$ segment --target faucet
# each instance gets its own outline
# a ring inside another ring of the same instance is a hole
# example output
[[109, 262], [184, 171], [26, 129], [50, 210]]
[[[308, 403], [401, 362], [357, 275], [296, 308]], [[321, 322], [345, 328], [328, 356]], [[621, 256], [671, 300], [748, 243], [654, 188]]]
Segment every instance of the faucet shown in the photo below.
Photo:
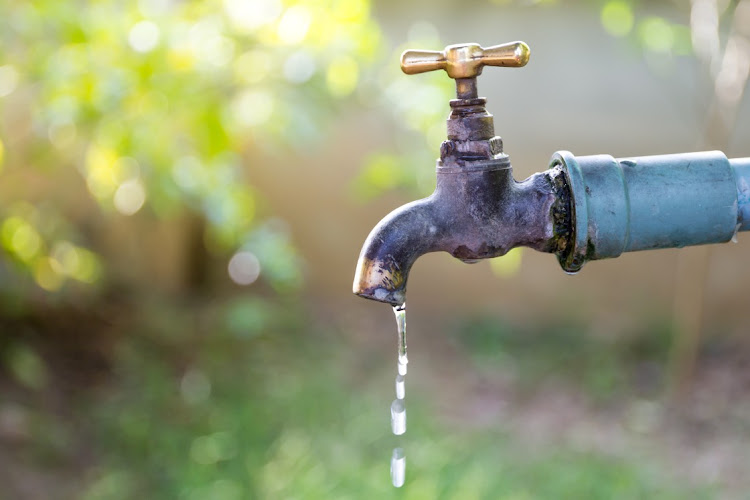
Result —
[[405, 303], [408, 274], [416, 259], [425, 253], [443, 251], [467, 263], [502, 256], [514, 247], [524, 246], [555, 255], [565, 273], [577, 273], [587, 261], [618, 257], [622, 252], [728, 242], [740, 231], [750, 230], [750, 158], [730, 159], [718, 151], [616, 159], [608, 155], [577, 157], [566, 151], [554, 152], [548, 169], [519, 182], [514, 179], [509, 156], [504, 152], [502, 139], [495, 135], [493, 117], [485, 108], [486, 99], [478, 96], [477, 79], [484, 66], [523, 67], [529, 60], [530, 48], [521, 41], [486, 48], [474, 43], [451, 45], [440, 51], [407, 50], [401, 56], [401, 69], [408, 75], [443, 69], [456, 83], [457, 99], [451, 100], [447, 128], [447, 140], [442, 143], [436, 170], [436, 189], [429, 197], [401, 206], [382, 219], [368, 235], [358, 259], [352, 291], [359, 296], [394, 305]]

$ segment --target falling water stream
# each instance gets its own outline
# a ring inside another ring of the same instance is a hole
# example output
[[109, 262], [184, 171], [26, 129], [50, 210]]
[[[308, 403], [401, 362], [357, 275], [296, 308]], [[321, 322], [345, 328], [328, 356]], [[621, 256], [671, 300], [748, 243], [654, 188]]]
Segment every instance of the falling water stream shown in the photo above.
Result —
[[403, 449], [398, 447], [393, 450], [391, 461], [391, 466], [390, 470], [391, 474], [392, 482], [395, 487], [402, 487], [405, 481], [405, 457]]
[[[403, 435], [406, 431], [405, 384], [405, 378], [408, 363], [406, 343], [406, 303], [393, 308], [397, 323], [398, 335], [398, 342], [397, 375], [395, 381], [396, 398], [391, 405], [391, 427], [393, 434], [398, 436]], [[390, 469], [393, 487], [402, 487], [405, 481], [405, 470], [406, 460], [403, 448], [398, 447], [393, 450]]]

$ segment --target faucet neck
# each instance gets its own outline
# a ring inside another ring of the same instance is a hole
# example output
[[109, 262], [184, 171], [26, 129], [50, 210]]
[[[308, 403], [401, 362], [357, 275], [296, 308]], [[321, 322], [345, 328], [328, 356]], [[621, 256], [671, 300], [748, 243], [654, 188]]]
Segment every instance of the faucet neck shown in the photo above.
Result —
[[[504, 156], [502, 138], [495, 136], [493, 116], [485, 108], [487, 100], [481, 97], [472, 97], [455, 99], [450, 101], [451, 112], [447, 121], [447, 139], [441, 145], [439, 166], [463, 167], [471, 162], [493, 160]], [[460, 82], [457, 80], [458, 95], [462, 95]], [[472, 94], [476, 95], [476, 86]]]
[[478, 93], [476, 77], [471, 78], [455, 78], [456, 92], [458, 99], [465, 99], [469, 100], [478, 98]]

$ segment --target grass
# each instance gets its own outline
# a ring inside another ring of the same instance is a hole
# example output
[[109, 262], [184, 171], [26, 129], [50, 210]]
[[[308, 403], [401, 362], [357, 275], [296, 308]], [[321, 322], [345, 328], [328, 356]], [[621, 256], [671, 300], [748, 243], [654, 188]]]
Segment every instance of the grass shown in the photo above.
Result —
[[670, 343], [673, 332], [669, 325], [658, 322], [613, 339], [601, 338], [588, 334], [586, 327], [575, 324], [557, 324], [544, 328], [513, 325], [493, 317], [464, 318], [456, 329], [456, 340], [472, 358], [478, 369], [493, 369], [498, 366], [509, 366], [518, 372], [518, 381], [529, 389], [545, 379], [552, 377], [563, 377], [584, 390], [590, 397], [602, 402], [633, 392], [649, 397], [659, 395], [664, 383], [663, 367], [667, 364]]
[[[115, 377], [102, 392], [83, 407], [81, 418], [87, 418], [98, 465], [88, 471], [88, 480], [80, 498], [90, 500], [143, 498], [154, 499], [361, 499], [557, 499], [710, 498], [710, 491], [691, 491], [664, 478], [651, 464], [561, 448], [531, 453], [511, 436], [490, 432], [446, 433], [417, 401], [409, 406], [410, 431], [400, 440], [388, 433], [387, 403], [383, 388], [371, 386], [348, 373], [347, 353], [337, 331], [300, 321], [306, 317], [296, 306], [251, 298], [205, 311], [177, 314], [166, 321], [141, 320], [134, 334], [121, 341], [115, 363]], [[395, 445], [405, 447], [407, 460], [407, 480], [403, 489], [392, 488], [389, 478], [389, 457]], [[492, 327], [486, 323], [486, 331], [468, 342], [496, 342]], [[511, 349], [507, 336], [499, 348]]]

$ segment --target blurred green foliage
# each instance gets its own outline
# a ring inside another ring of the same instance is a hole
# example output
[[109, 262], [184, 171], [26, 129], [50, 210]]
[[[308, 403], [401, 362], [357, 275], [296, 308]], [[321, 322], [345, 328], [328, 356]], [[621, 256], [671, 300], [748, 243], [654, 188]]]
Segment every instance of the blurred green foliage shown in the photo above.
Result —
[[[375, 154], [366, 159], [365, 166], [353, 185], [353, 192], [359, 200], [366, 201], [394, 188], [407, 188], [427, 196], [434, 187], [433, 170], [425, 167], [433, 162], [441, 143], [445, 138], [446, 103], [455, 96], [453, 82], [440, 72], [420, 75], [416, 78], [404, 78], [396, 64], [389, 64], [383, 72], [383, 95], [396, 120], [402, 127], [397, 130], [400, 136], [393, 151]], [[625, 38], [642, 53], [649, 65], [657, 72], [669, 71], [672, 65], [667, 64], [671, 57], [693, 55], [692, 49], [689, 4], [685, 10], [682, 5], [670, 5], [671, 17], [653, 15], [653, 9], [636, 0], [593, 0], [588, 3], [600, 13], [602, 28], [612, 36]], [[428, 22], [418, 21], [412, 25], [406, 42], [400, 45], [389, 59], [396, 61], [399, 52], [407, 48], [424, 47], [438, 49], [450, 43], [440, 39], [437, 29]], [[562, 3], [557, 0], [540, 0], [520, 2], [516, 0], [488, 0], [491, 4], [504, 5], [521, 4], [528, 7], [553, 7]], [[507, 274], [506, 270], [500, 269], [499, 274]]]
[[684, 12], [680, 12], [679, 7], [673, 9], [677, 20], [651, 14], [639, 15], [638, 10], [639, 2], [631, 0], [607, 0], [601, 4], [600, 18], [603, 28], [611, 35], [617, 37], [628, 37], [646, 52], [651, 52], [669, 55], [692, 55], [692, 49], [689, 4]]
[[[110, 266], [97, 255], [95, 242], [79, 215], [92, 204], [81, 200], [77, 209], [69, 208], [70, 200], [55, 191], [55, 179], [80, 175], [86, 190], [75, 194], [89, 197], [98, 216], [112, 223], [143, 210], [162, 218], [186, 209], [201, 215], [207, 222], [205, 245], [217, 256], [242, 249], [258, 255], [264, 278], [281, 291], [300, 283], [299, 260], [282, 225], [263, 223], [258, 194], [252, 187], [253, 153], [303, 147], [321, 136], [338, 102], [371, 101], [393, 113], [395, 148], [368, 157], [351, 191], [359, 200], [368, 200], [388, 190], [404, 186], [428, 195], [434, 184], [432, 169], [421, 166], [431, 163], [444, 137], [445, 103], [453, 96], [453, 82], [437, 73], [406, 79], [395, 63], [401, 50], [411, 46], [439, 48], [445, 44], [434, 25], [418, 20], [409, 29], [407, 40], [389, 53], [383, 66], [383, 34], [371, 16], [369, 0], [251, 0], [204, 0], [186, 3], [169, 0], [70, 2], [36, 1], [7, 4], [0, 22], [0, 181], [12, 186], [45, 176], [53, 181], [41, 194], [21, 188], [0, 203], [0, 243], [11, 261], [3, 263], [6, 275], [26, 274], [42, 290], [57, 291], [77, 283], [86, 286], [99, 282]], [[614, 36], [630, 37], [649, 53], [690, 54], [690, 26], [658, 16], [640, 16], [638, 2], [626, 0], [596, 2], [604, 29]], [[13, 280], [16, 290], [29, 286]]]
[[644, 322], [638, 329], [612, 337], [592, 334], [585, 325], [557, 321], [547, 328], [531, 327], [527, 325], [508, 323], [494, 316], [464, 318], [456, 328], [456, 340], [474, 360], [478, 369], [505, 367], [519, 384], [531, 389], [548, 380], [563, 378], [576, 387], [581, 387], [596, 400], [614, 402], [628, 394], [647, 397], [655, 397], [661, 394], [665, 382], [663, 366], [667, 363], [671, 342], [674, 337], [674, 328], [662, 319]]
[[21, 343], [17, 343], [10, 346], [4, 350], [4, 364], [7, 368], [12, 376], [20, 383], [30, 389], [35, 390], [43, 389], [47, 382], [48, 378], [47, 368], [43, 361], [35, 351], [27, 345]]
[[455, 83], [442, 72], [432, 72], [410, 77], [403, 74], [398, 63], [401, 54], [405, 49], [418, 47], [438, 50], [446, 45], [435, 26], [427, 21], [415, 21], [408, 30], [407, 39], [401, 43], [389, 54], [378, 75], [379, 95], [379, 104], [389, 111], [394, 122], [392, 149], [367, 156], [361, 171], [352, 184], [352, 193], [357, 200], [366, 202], [392, 189], [401, 188], [426, 196], [434, 190], [434, 163], [441, 144], [446, 137], [445, 122], [448, 112], [447, 103], [455, 97]]
[[[10, 431], [25, 446], [14, 458], [21, 470], [33, 467], [32, 478], [58, 474], [58, 482], [39, 490], [60, 498], [107, 500], [142, 497], [152, 499], [355, 498], [470, 499], [716, 498], [715, 492], [704, 486], [677, 484], [658, 462], [622, 451], [584, 451], [563, 441], [538, 448], [509, 433], [501, 422], [487, 426], [475, 422], [472, 405], [458, 405], [461, 418], [450, 425], [431, 409], [445, 404], [446, 392], [415, 391], [409, 401], [409, 433], [398, 438], [389, 434], [388, 409], [392, 396], [393, 365], [375, 351], [364, 354], [346, 343], [350, 333], [312, 321], [295, 301], [246, 296], [227, 303], [216, 303], [197, 308], [150, 301], [120, 335], [105, 384], [65, 391], [64, 373], [47, 367], [30, 344], [15, 344], [7, 349], [14, 378], [38, 397], [2, 403], [3, 437], [7, 439]], [[550, 362], [558, 355], [571, 364], [583, 364], [578, 370], [595, 372], [590, 355], [606, 355], [601, 345], [586, 352], [571, 333], [529, 330], [517, 332], [487, 321], [466, 324], [467, 346], [488, 361], [483, 372], [491, 380], [508, 364], [497, 356], [502, 346], [526, 364], [535, 352], [543, 352], [537, 368], [547, 361], [559, 376], [570, 375], [571, 368]], [[402, 489], [392, 488], [388, 473], [390, 453], [395, 445], [406, 451], [406, 483]], [[56, 399], [64, 393], [65, 411], [51, 411], [33, 401]]]
[[[341, 340], [346, 334], [294, 322], [303, 315], [294, 304], [247, 299], [243, 305], [245, 317], [245, 334], [236, 336], [236, 304], [229, 307], [228, 323], [208, 334], [194, 325], [217, 325], [228, 310], [223, 306], [174, 316], [182, 337], [160, 336], [149, 319], [135, 329], [144, 333], [127, 338], [120, 347], [115, 366], [116, 382], [93, 406], [82, 409], [93, 424], [91, 438], [101, 459], [88, 475], [82, 498], [96, 500], [139, 497], [199, 499], [294, 498], [524, 499], [545, 498], [709, 498], [708, 491], [676, 487], [650, 463], [561, 447], [537, 453], [512, 437], [488, 429], [448, 428], [438, 423], [427, 407], [426, 393], [409, 401], [410, 432], [399, 441], [389, 434], [387, 422], [392, 386], [382, 383], [392, 375], [371, 367], [389, 365], [383, 360], [357, 361]], [[391, 486], [388, 475], [390, 451], [396, 443], [407, 450], [407, 483], [400, 491]], [[261, 311], [283, 311], [288, 314], [267, 314]]]
[[[187, 208], [207, 220], [206, 246], [219, 255], [242, 247], [256, 252], [270, 282], [283, 288], [299, 283], [296, 257], [284, 233], [267, 224], [259, 236], [258, 194], [251, 188], [253, 166], [245, 155], [301, 145], [318, 137], [338, 100], [351, 96], [369, 66], [375, 61], [381, 46], [380, 28], [370, 17], [369, 0], [288, 1], [270, 0], [208, 0], [185, 2], [166, 0], [67, 2], [38, 0], [5, 4], [0, 19], [0, 107], [4, 117], [0, 131], [0, 183], [20, 184], [33, 177], [81, 176], [87, 189], [80, 194], [92, 198], [99, 214], [111, 223], [145, 209], [161, 218]], [[93, 244], [59, 194], [51, 185], [42, 204], [23, 189], [2, 201], [2, 247], [16, 264], [7, 271], [26, 270], [40, 288], [54, 292], [69, 283], [93, 283], [106, 273], [108, 264], [86, 249]]]

